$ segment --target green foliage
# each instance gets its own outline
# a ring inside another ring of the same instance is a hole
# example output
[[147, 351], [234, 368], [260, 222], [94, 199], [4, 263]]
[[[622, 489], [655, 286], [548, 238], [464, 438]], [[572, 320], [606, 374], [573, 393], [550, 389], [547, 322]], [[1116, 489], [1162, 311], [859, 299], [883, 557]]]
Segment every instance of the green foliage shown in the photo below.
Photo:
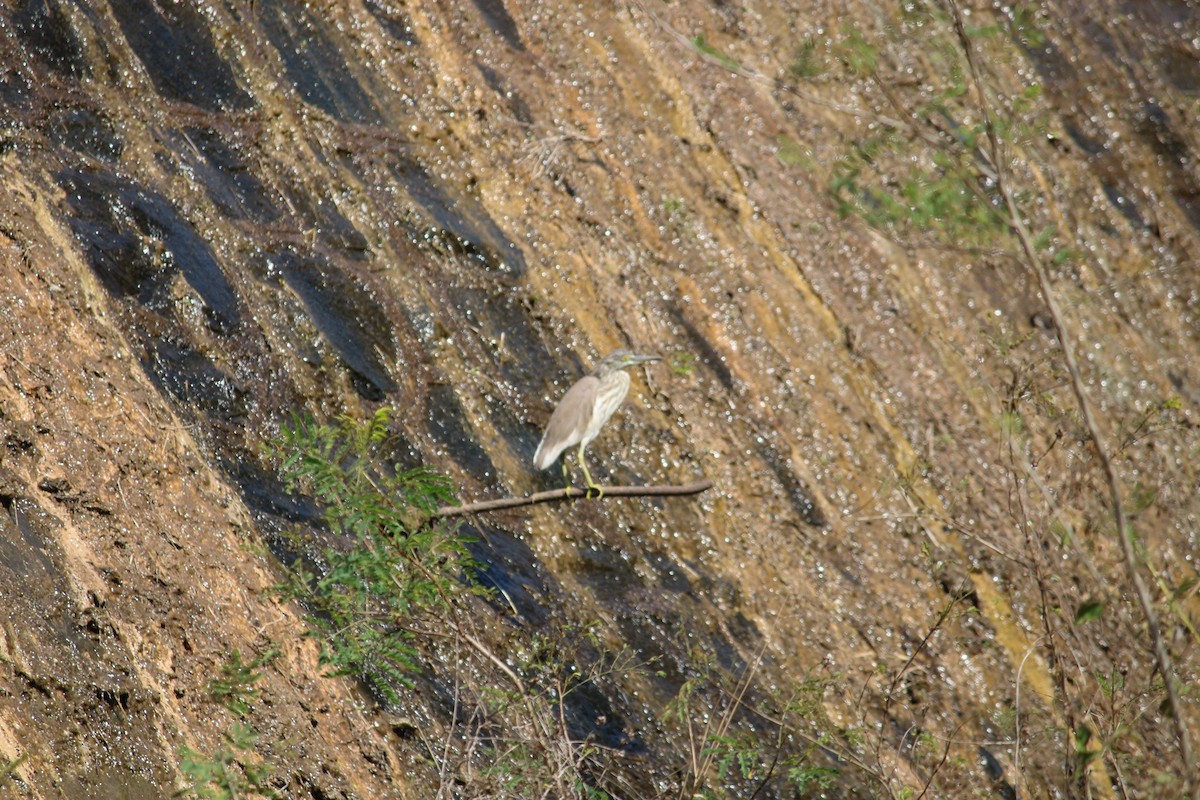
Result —
[[453, 501], [450, 481], [426, 467], [404, 471], [385, 462], [390, 410], [382, 409], [364, 424], [345, 417], [332, 426], [295, 417], [269, 449], [289, 489], [307, 491], [323, 505], [325, 520], [333, 533], [347, 536], [353, 544], [346, 548], [329, 548], [325, 553], [325, 567], [319, 576], [299, 567], [281, 590], [282, 596], [298, 599], [308, 607], [314, 636], [322, 643], [321, 659], [331, 674], [361, 677], [389, 702], [396, 702], [398, 688], [411, 685], [408, 674], [419, 669], [414, 626], [445, 608], [474, 569], [463, 540], [450, 525], [426, 523], [434, 510]]
[[[965, 243], [981, 245], [992, 242], [996, 236], [1007, 232], [1007, 226], [1000, 214], [994, 197], [986, 190], [965, 160], [969, 153], [933, 151], [922, 166], [912, 165], [905, 175], [895, 177], [878, 172], [874, 164], [883, 150], [893, 151], [909, 145], [899, 143], [891, 132], [884, 131], [860, 142], [836, 163], [828, 186], [841, 216], [858, 216], [873, 227], [901, 233], [911, 228], [919, 232], [930, 232]], [[968, 131], [969, 138], [975, 139], [980, 130], [977, 126]]]
[[1022, 416], [1018, 411], [1007, 410], [1001, 413], [999, 420], [999, 426], [1002, 433], [1007, 439], [1015, 439], [1021, 436], [1024, 431], [1024, 422]]
[[712, 738], [705, 752], [713, 756], [718, 778], [724, 782], [739, 782], [753, 785], [766, 782], [777, 776], [782, 783], [788, 784], [795, 794], [803, 794], [809, 790], [830, 789], [840, 775], [839, 769], [812, 763], [809, 758], [791, 754], [779, 757], [771, 747], [772, 743], [757, 733], [741, 733], [737, 735], [716, 736]]
[[[254, 752], [258, 734], [250, 725], [236, 720], [223, 738], [224, 744], [213, 754], [205, 755], [186, 747], [180, 748], [180, 770], [187, 778], [187, 783], [174, 794], [180, 797], [213, 800], [235, 800], [239, 798], [274, 798], [277, 794], [268, 786], [273, 769]], [[251, 712], [251, 702], [259, 697], [260, 692], [255, 685], [262, 677], [258, 669], [271, 663], [279, 654], [278, 649], [273, 648], [247, 664], [236, 649], [221, 669], [220, 676], [210, 681], [207, 688], [209, 697], [242, 719]]]
[[[916, 90], [894, 85], [881, 63], [891, 54], [858, 29], [845, 28], [834, 48], [846, 79], [871, 77], [885, 104], [903, 109], [902, 118], [914, 126], [910, 131], [899, 122], [868, 126], [868, 134], [849, 144], [834, 166], [827, 186], [841, 216], [855, 216], [895, 237], [923, 237], [965, 248], [992, 248], [1009, 243], [1010, 230], [1002, 201], [981, 155], [988, 141], [987, 123], [978, 113], [966, 79], [968, 68], [940, 10], [922, 3], [907, 3], [900, 28], [890, 32], [887, 42], [900, 52], [919, 50], [926, 54], [930, 72], [917, 76]], [[1043, 124], [1035, 114], [1042, 88], [1034, 83], [1003, 101], [1003, 112], [991, 119], [992, 131], [1003, 140], [1016, 143], [1022, 141]], [[968, 31], [975, 39], [1003, 41], [998, 26], [989, 23]], [[1050, 250], [1057, 238], [1056, 228], [1046, 227], [1038, 236], [1038, 246]], [[1053, 252], [1064, 261], [1073, 253], [1061, 247]]]
[[411, 520], [404, 512], [409, 507], [428, 513], [454, 500], [452, 484], [446, 477], [424, 467], [406, 471], [384, 465], [383, 447], [391, 437], [387, 427], [392, 410], [381, 407], [366, 424], [349, 417], [341, 417], [335, 425], [323, 425], [296, 415], [268, 447], [268, 453], [278, 460], [278, 468], [289, 490], [299, 489], [311, 492], [325, 507], [326, 518], [331, 526], [348, 533], [368, 534], [383, 526], [394, 532], [403, 533]]
[[1102, 601], [1090, 600], [1079, 605], [1076, 611], [1074, 622], [1077, 625], [1096, 620], [1103, 616], [1104, 604]]
[[671, 366], [674, 373], [681, 376], [689, 375], [694, 371], [696, 362], [696, 355], [680, 351], [674, 353], [671, 358]]
[[843, 34], [834, 50], [834, 54], [842, 63], [849, 73], [855, 77], [866, 77], [874, 73], [878, 65], [878, 50], [873, 46], [862, 32], [847, 25], [843, 30]]
[[222, 665], [220, 677], [210, 680], [207, 689], [210, 697], [239, 717], [245, 717], [251, 710], [250, 701], [257, 699], [260, 693], [254, 684], [261, 679], [262, 673], [255, 671], [273, 662], [279, 655], [278, 648], [272, 648], [248, 664], [242, 661], [241, 654], [235, 649], [226, 663]]
[[[447, 480], [427, 469], [400, 470], [388, 465], [388, 413], [385, 409], [363, 424], [345, 417], [328, 426], [295, 417], [269, 449], [289, 489], [306, 492], [319, 501], [334, 539], [350, 543], [326, 550], [320, 570], [296, 569], [281, 594], [302, 601], [310, 613], [311, 636], [321, 641], [321, 661], [331, 674], [359, 677], [388, 702], [395, 702], [421, 665], [418, 646], [425, 636], [453, 634], [453, 661], [444, 665], [453, 671], [458, 712], [449, 738], [429, 748], [447, 796], [527, 797], [547, 795], [585, 800], [607, 800], [597, 781], [605, 751], [589, 741], [571, 741], [562, 723], [562, 700], [610, 670], [624, 672], [631, 668], [626, 655], [604, 656], [591, 668], [579, 668], [565, 646], [563, 625], [513, 636], [514, 651], [495, 656], [481, 636], [470, 631], [471, 617], [461, 613], [474, 590], [466, 583], [475, 567], [454, 527], [430, 522], [430, 513], [453, 500]], [[469, 789], [449, 788], [448, 781], [461, 774], [470, 775]]]
[[797, 765], [787, 768], [787, 778], [794, 786], [798, 794], [804, 794], [812, 790], [826, 790], [832, 788], [836, 779], [840, 774], [838, 770], [831, 767]]
[[[835, 678], [807, 678], [792, 685], [786, 694], [775, 692], [760, 705], [748, 703], [744, 697], [753, 668], [735, 680], [711, 663], [702, 664], [700, 673], [684, 682], [662, 716], [664, 723], [674, 723], [686, 728], [686, 741], [700, 743], [692, 758], [695, 772], [687, 782], [693, 798], [715, 798], [728, 796], [715, 787], [724, 787], [732, 797], [760, 793], [771, 785], [770, 796], [792, 796], [831, 788], [841, 779], [841, 770], [827, 764], [830, 754], [845, 758], [846, 763], [863, 764], [853, 753], [864, 745], [859, 731], [834, 724], [827, 715], [824, 704], [827, 691], [838, 682]], [[756, 721], [753, 726], [741, 727], [733, 723], [737, 711], [743, 711]], [[702, 728], [697, 728], [695, 721], [700, 716], [708, 720]], [[734, 699], [722, 712], [719, 708]]]
[[741, 69], [739, 64], [734, 60], [707, 42], [704, 34], [699, 34], [693, 38], [692, 43], [696, 50], [703, 54], [716, 60], [723, 66], [732, 71], [738, 71]]
[[661, 204], [662, 208], [667, 215], [681, 215], [686, 214], [687, 210], [686, 204], [682, 197], [675, 195], [664, 197]]
[[810, 79], [818, 76], [826, 70], [826, 66], [822, 57], [818, 54], [816, 40], [809, 38], [797, 45], [794, 51], [792, 60], [789, 65], [788, 72], [791, 77], [798, 80]]
[[174, 794], [178, 797], [212, 800], [236, 800], [240, 798], [274, 798], [278, 795], [268, 786], [272, 770], [270, 766], [259, 762], [252, 756], [258, 735], [250, 726], [236, 721], [224, 738], [224, 745], [209, 757], [186, 747], [182, 748], [180, 769], [187, 778], [188, 783]]
[[798, 165], [806, 169], [811, 169], [814, 165], [810, 150], [798, 141], [784, 134], [779, 134], [776, 138], [776, 156], [780, 162], [786, 166], [794, 166]]
[[1084, 768], [1095, 759], [1102, 755], [1102, 751], [1094, 746], [1094, 733], [1087, 725], [1078, 725], [1074, 733], [1075, 753], [1080, 768]]
[[752, 779], [759, 777], [764, 766], [760, 742], [754, 737], [744, 735], [738, 736], [712, 736], [705, 752], [713, 755], [718, 776], [723, 782], [735, 775], [743, 778]]
[[1036, 18], [1037, 12], [1036, 6], [1029, 4], [1022, 4], [1013, 7], [1010, 13], [1010, 26], [1016, 39], [1023, 45], [1029, 48], [1038, 48], [1044, 46], [1047, 37], [1040, 29]]
[[1109, 699], [1113, 699], [1125, 688], [1125, 676], [1117, 669], [1113, 667], [1107, 675], [1097, 670], [1095, 673], [1096, 680], [1104, 696]]

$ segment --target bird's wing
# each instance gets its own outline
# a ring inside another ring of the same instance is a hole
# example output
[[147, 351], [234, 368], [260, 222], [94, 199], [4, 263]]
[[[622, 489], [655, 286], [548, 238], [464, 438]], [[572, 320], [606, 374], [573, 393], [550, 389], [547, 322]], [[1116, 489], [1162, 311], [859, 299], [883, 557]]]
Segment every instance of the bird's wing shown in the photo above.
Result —
[[591, 420], [596, 397], [599, 387], [599, 379], [589, 375], [582, 378], [573, 385], [560, 400], [552, 414], [534, 459], [534, 464], [537, 469], [544, 469], [556, 461], [563, 450], [580, 442]]

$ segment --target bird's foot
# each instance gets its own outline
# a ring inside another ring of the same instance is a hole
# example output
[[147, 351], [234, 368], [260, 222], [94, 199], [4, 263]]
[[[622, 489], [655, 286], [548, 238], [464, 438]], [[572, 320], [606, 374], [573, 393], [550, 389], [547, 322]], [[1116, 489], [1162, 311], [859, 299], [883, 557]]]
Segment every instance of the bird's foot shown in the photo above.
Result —
[[582, 457], [582, 449], [581, 447], [580, 462], [584, 475], [587, 488], [585, 494], [585, 498], [592, 499], [592, 492], [594, 489], [597, 493], [595, 499], [601, 499], [604, 493], [602, 487], [597, 484], [592, 478]]

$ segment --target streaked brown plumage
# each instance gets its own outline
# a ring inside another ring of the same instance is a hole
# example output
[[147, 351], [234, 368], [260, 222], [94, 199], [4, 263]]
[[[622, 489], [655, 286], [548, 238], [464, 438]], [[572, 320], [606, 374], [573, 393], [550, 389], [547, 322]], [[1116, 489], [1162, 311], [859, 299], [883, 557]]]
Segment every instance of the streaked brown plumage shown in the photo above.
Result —
[[589, 488], [600, 490], [590, 476], [584, 458], [585, 447], [596, 437], [626, 396], [630, 385], [630, 377], [625, 370], [639, 364], [661, 360], [658, 356], [637, 354], [626, 350], [617, 350], [600, 361], [592, 372], [572, 385], [557, 405], [550, 419], [533, 461], [535, 467], [541, 471], [552, 465], [567, 448], [578, 445], [578, 459]]

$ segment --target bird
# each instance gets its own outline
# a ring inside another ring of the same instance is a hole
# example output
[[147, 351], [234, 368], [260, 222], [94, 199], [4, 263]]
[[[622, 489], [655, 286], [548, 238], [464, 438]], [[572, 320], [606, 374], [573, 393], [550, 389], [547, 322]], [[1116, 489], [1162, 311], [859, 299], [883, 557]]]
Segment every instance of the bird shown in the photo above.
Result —
[[[552, 465], [566, 449], [578, 445], [578, 459], [588, 486], [588, 496], [595, 489], [603, 497], [603, 489], [594, 482], [587, 468], [584, 457], [585, 449], [597, 436], [627, 395], [631, 380], [626, 370], [637, 365], [662, 360], [659, 356], [635, 353], [624, 349], [618, 349], [601, 360], [589, 375], [583, 377], [570, 387], [555, 407], [533, 459], [534, 466], [540, 471]], [[567, 469], [564, 461], [563, 472], [566, 477]]]

